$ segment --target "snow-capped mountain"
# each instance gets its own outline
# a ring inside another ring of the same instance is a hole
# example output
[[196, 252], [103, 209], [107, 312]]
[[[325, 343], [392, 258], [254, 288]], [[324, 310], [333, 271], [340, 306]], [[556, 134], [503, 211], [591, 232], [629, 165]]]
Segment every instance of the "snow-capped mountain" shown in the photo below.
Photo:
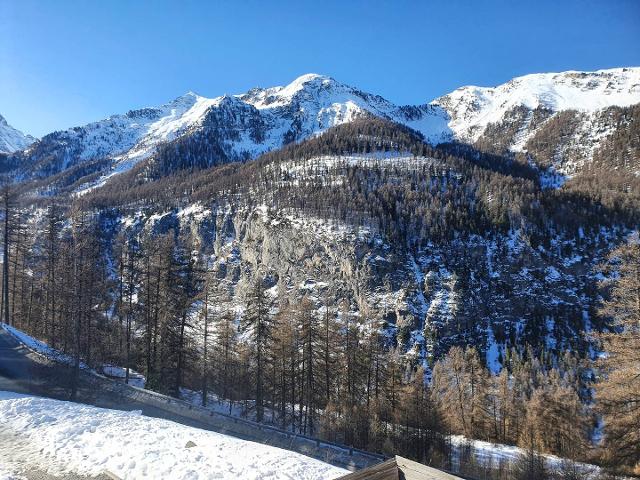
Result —
[[640, 68], [620, 68], [593, 72], [570, 72], [533, 74], [515, 78], [506, 83], [493, 88], [470, 86], [462, 87], [433, 101], [431, 105], [438, 105], [445, 109], [450, 116], [449, 126], [459, 140], [473, 142], [479, 139], [489, 124], [500, 122], [510, 110], [522, 106], [532, 111], [539, 108], [556, 112], [566, 110], [575, 110], [583, 112], [594, 112], [612, 106], [628, 106], [640, 102]]
[[[639, 69], [620, 69], [606, 72], [533, 75], [493, 89], [463, 89], [430, 105], [402, 107], [320, 75], [304, 75], [289, 85], [208, 99], [191, 93], [160, 107], [136, 110], [95, 123], [46, 136], [22, 153], [0, 156], [0, 168], [30, 181], [20, 189], [34, 199], [35, 246], [51, 227], [49, 212], [72, 206], [65, 218], [79, 211], [88, 211], [99, 232], [95, 244], [105, 249], [96, 265], [105, 263], [105, 278], [112, 278], [112, 245], [127, 237], [149, 259], [152, 251], [181, 252], [187, 264], [191, 247], [200, 250], [222, 286], [220, 308], [238, 318], [254, 285], [263, 285], [279, 306], [310, 299], [321, 313], [335, 308], [335, 319], [376, 319], [388, 326], [389, 339], [417, 363], [429, 367], [453, 345], [475, 345], [496, 374], [512, 354], [530, 347], [551, 362], [567, 350], [593, 354], [587, 332], [607, 329], [606, 320], [597, 315], [599, 264], [638, 224], [640, 176], [628, 175], [640, 159], [640, 97], [636, 88]], [[547, 189], [536, 177], [547, 172], [521, 160], [567, 172], [581, 168], [583, 147], [593, 152], [592, 164], [599, 162], [608, 170], [619, 164], [626, 175], [579, 175], [559, 189]], [[66, 261], [75, 250], [74, 235], [66, 236], [69, 247], [59, 261], [63, 278], [73, 278]], [[40, 265], [41, 292], [47, 292], [48, 260], [34, 254]], [[204, 169], [227, 161], [252, 159], [269, 148], [275, 151], [257, 161]], [[462, 126], [474, 123], [481, 131], [465, 138]], [[474, 144], [426, 146], [452, 139]], [[137, 164], [129, 173], [107, 181], [108, 177]]]
[[18, 177], [45, 177], [89, 161], [102, 162], [90, 171], [103, 180], [114, 174], [125, 171], [157, 151], [159, 146], [184, 138], [193, 140], [179, 151], [181, 157], [207, 157], [205, 165], [237, 160], [249, 160], [264, 152], [317, 135], [329, 128], [365, 116], [377, 116], [403, 124], [422, 133], [426, 141], [434, 144], [455, 140], [500, 154], [526, 153], [531, 161], [543, 167], [551, 167], [563, 174], [573, 174], [592, 159], [599, 147], [616, 132], [629, 126], [628, 115], [619, 113], [621, 108], [640, 103], [640, 68], [620, 68], [593, 72], [573, 72], [535, 74], [517, 78], [497, 87], [463, 87], [428, 104], [413, 106], [398, 106], [377, 95], [366, 93], [328, 77], [315, 74], [304, 75], [285, 86], [252, 89], [243, 94], [206, 98], [190, 92], [162, 106], [134, 110], [83, 126], [53, 133], [32, 144], [19, 158], [11, 159], [6, 163], [22, 170]]
[[157, 107], [132, 110], [124, 114], [111, 116], [103, 120], [53, 133], [47, 135], [32, 145], [24, 153], [31, 165], [46, 162], [38, 167], [40, 173], [46, 175], [55, 173], [84, 161], [102, 158], [111, 158], [123, 167], [130, 166], [138, 160], [148, 157], [158, 144], [173, 140], [197, 125], [209, 107], [218, 101], [204, 98], [190, 92], [164, 105]]
[[[272, 131], [277, 132], [286, 127], [295, 141], [320, 133], [330, 127], [348, 122], [360, 116], [369, 114], [395, 121], [408, 126], [422, 133], [429, 142], [437, 143], [451, 139], [447, 124], [447, 115], [440, 107], [427, 105], [398, 107], [377, 95], [369, 94], [338, 82], [332, 78], [315, 74], [308, 74], [300, 77], [285, 87], [277, 87], [265, 89], [256, 88], [239, 97], [242, 101], [257, 108], [274, 127]], [[280, 119], [284, 117], [288, 120], [283, 124]]]
[[0, 114], [0, 153], [9, 153], [27, 148], [27, 147], [37, 140], [33, 136], [27, 135], [8, 124], [5, 118]]
[[449, 139], [446, 114], [440, 107], [427, 105], [404, 107], [395, 106], [381, 97], [365, 93], [324, 76], [309, 74], [298, 78], [285, 87], [255, 88], [244, 94], [205, 98], [190, 92], [162, 106], [135, 110], [86, 125], [47, 135], [25, 152], [33, 165], [46, 158], [47, 165], [38, 167], [40, 174], [52, 174], [84, 161], [102, 158], [112, 159], [112, 172], [124, 171], [153, 153], [158, 146], [189, 134], [206, 132], [208, 143], [218, 143], [227, 159], [235, 160], [252, 158], [268, 150], [318, 134], [331, 127], [364, 115], [375, 115], [405, 124], [423, 133], [428, 141], [435, 143]]
[[561, 123], [571, 123], [563, 139], [557, 139], [550, 163], [562, 173], [574, 173], [581, 165], [592, 157], [594, 151], [616, 128], [608, 118], [609, 109], [616, 107], [626, 107], [640, 103], [640, 68], [633, 67], [584, 72], [572, 71], [557, 73], [533, 74], [515, 78], [504, 84], [491, 88], [471, 86], [462, 87], [433, 101], [430, 105], [443, 107], [450, 117], [448, 124], [456, 139], [465, 143], [480, 143], [500, 152], [531, 152], [529, 143], [539, 133], [543, 136], [549, 135], [549, 127], [562, 127], [560, 120], [549, 122], [561, 112], [573, 112]]

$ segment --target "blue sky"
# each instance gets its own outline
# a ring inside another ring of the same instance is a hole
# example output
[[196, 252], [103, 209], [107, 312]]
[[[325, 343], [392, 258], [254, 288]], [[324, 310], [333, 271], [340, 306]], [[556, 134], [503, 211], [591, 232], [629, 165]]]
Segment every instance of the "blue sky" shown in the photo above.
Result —
[[143, 106], [159, 105], [190, 90], [211, 97], [227, 93], [241, 93], [252, 87], [282, 85], [307, 72], [323, 73], [400, 104], [423, 103], [465, 84], [495, 85], [522, 74], [546, 71], [581, 70], [640, 65], [640, 0], [438, 1], [266, 1], [134, 1], [0, 0], [0, 112], [12, 125], [37, 136]]

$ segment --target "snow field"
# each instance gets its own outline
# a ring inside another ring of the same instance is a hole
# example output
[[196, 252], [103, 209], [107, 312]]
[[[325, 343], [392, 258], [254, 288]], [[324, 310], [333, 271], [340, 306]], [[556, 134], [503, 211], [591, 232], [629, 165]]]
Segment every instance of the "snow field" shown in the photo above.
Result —
[[347, 471], [296, 453], [178, 424], [167, 420], [145, 417], [139, 412], [125, 412], [0, 391], [0, 479], [19, 478], [20, 465], [26, 463], [55, 475], [61, 475], [72, 472], [84, 475], [98, 475], [107, 470], [122, 478], [131, 479], [151, 478], [180, 480], [219, 479], [271, 480], [288, 479], [312, 480], [333, 479], [346, 475]]

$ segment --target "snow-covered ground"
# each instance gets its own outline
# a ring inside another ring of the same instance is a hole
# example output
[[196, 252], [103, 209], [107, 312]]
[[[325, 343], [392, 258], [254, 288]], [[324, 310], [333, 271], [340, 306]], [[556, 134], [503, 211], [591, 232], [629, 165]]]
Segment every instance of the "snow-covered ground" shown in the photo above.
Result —
[[345, 475], [347, 471], [293, 452], [182, 425], [166, 420], [145, 417], [138, 412], [125, 412], [0, 391], [0, 479], [19, 479], [25, 464], [58, 476], [73, 472], [84, 475], [97, 475], [107, 470], [121, 478], [132, 479], [153, 478], [190, 479], [270, 479], [333, 479]]
[[[4, 329], [7, 332], [30, 349], [52, 360], [67, 365], [74, 365], [74, 358], [57, 350], [42, 342], [15, 328], [4, 323], [0, 323], [0, 328]], [[88, 369], [87, 365], [81, 362], [81, 368]]]
[[[125, 382], [126, 378], [126, 370], [125, 368], [109, 364], [104, 364], [101, 368], [101, 373], [106, 376], [112, 379], [119, 380], [117, 381]], [[129, 372], [129, 385], [131, 385], [140, 388], [144, 388], [146, 383], [146, 378], [140, 373], [130, 369]]]
[[[459, 461], [461, 451], [465, 448], [470, 448], [474, 458], [480, 465], [486, 465], [515, 464], [521, 456], [526, 453], [522, 448], [510, 445], [498, 444], [477, 440], [471, 440], [460, 435], [453, 435], [450, 437], [454, 455], [454, 462]], [[595, 479], [600, 473], [600, 467], [584, 463], [578, 463], [576, 466], [583, 476], [584, 480]], [[561, 468], [562, 464], [565, 459], [552, 455], [543, 455], [545, 459], [547, 467], [553, 470], [557, 470]]]
[[[51, 360], [67, 365], [73, 365], [75, 361], [73, 357], [55, 349], [43, 342], [34, 338], [22, 331], [6, 324], [0, 322], [0, 327], [6, 331], [30, 349], [46, 357]], [[124, 382], [126, 375], [126, 369], [117, 365], [105, 364], [98, 368], [100, 373], [112, 379]], [[146, 380], [143, 374], [130, 369], [129, 374], [129, 384], [141, 388], [145, 387]], [[84, 362], [80, 363], [81, 368], [87, 370], [91, 370]]]

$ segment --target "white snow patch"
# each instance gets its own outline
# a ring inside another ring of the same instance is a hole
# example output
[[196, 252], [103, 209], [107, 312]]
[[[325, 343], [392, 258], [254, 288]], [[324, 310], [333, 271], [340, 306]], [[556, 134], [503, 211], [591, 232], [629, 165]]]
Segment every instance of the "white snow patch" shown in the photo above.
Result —
[[[44, 342], [38, 340], [15, 328], [3, 323], [0, 326], [2, 328], [30, 349], [54, 361], [68, 365], [74, 365], [75, 359], [71, 356], [63, 353], [57, 350], [52, 348]], [[88, 366], [82, 362], [80, 362], [80, 367], [87, 370]]]
[[[104, 364], [101, 368], [102, 373], [106, 376], [110, 378], [116, 379], [124, 382], [126, 378], [126, 370], [125, 368], [109, 364]], [[129, 380], [128, 384], [140, 388], [144, 388], [146, 381], [144, 375], [131, 369], [129, 371]]]
[[[105, 409], [67, 402], [21, 395], [9, 392], [0, 392], [0, 423], [3, 435], [16, 441], [7, 441], [0, 453], [0, 464], [13, 473], [20, 473], [20, 462], [26, 462], [32, 468], [38, 468], [60, 476], [72, 472], [83, 475], [99, 475], [106, 469], [127, 480], [153, 478], [170, 478], [174, 480], [221, 479], [269, 480], [288, 479], [312, 480], [333, 479], [345, 475], [347, 471], [296, 453], [174, 423], [170, 421], [142, 416], [140, 412], [127, 412]], [[196, 446], [187, 447], [188, 442], [192, 442]]]
[[[489, 442], [477, 440], [472, 440], [460, 435], [454, 435], [450, 437], [454, 453], [465, 446], [470, 446], [474, 457], [482, 465], [487, 465], [489, 464], [498, 465], [502, 462], [513, 464], [517, 462], [521, 455], [525, 454], [525, 450], [515, 446], [500, 444], [494, 444]], [[596, 479], [601, 469], [597, 466], [578, 462], [577, 466], [584, 476], [584, 480]], [[545, 458], [547, 466], [553, 469], [557, 469], [561, 466], [564, 459], [553, 455], [546, 454], [542, 456]]]
[[555, 282], [560, 280], [561, 279], [561, 275], [559, 271], [554, 267], [550, 266], [546, 268], [546, 275], [545, 277], [547, 281], [551, 282]]
[[502, 364], [499, 360], [499, 358], [501, 351], [500, 345], [496, 342], [492, 329], [488, 327], [487, 332], [487, 345], [486, 360], [487, 366], [494, 375], [499, 374], [502, 368]]

